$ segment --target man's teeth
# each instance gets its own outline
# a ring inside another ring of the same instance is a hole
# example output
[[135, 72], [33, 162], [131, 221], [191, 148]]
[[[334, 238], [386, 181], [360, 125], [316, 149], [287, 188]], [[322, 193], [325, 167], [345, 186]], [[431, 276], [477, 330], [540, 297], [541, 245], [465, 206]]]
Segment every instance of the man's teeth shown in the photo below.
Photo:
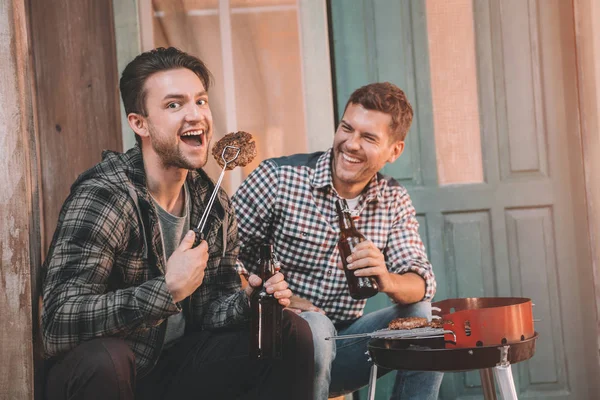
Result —
[[190, 131], [183, 134], [181, 135], [184, 136], [195, 136], [204, 134], [204, 130], [193, 130], [195, 131]]
[[342, 153], [343, 158], [347, 161], [353, 163], [359, 163], [360, 161], [361, 160], [351, 157], [344, 153]]

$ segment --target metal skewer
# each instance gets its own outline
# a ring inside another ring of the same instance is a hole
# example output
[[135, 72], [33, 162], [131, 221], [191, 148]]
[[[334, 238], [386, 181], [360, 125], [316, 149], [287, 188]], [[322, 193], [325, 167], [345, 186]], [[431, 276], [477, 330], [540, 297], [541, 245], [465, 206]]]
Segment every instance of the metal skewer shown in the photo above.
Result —
[[[215, 199], [227, 168], [227, 165], [237, 159], [240, 153], [240, 148], [233, 146], [225, 146], [222, 152], [221, 157], [224, 163], [223, 168], [209, 200], [198, 225], [194, 231], [196, 234], [196, 240], [194, 246], [196, 246], [203, 238], [203, 233], [204, 227], [208, 219], [209, 214]], [[225, 155], [228, 149], [231, 149], [235, 151], [235, 153], [233, 157], [229, 159], [225, 159]]]

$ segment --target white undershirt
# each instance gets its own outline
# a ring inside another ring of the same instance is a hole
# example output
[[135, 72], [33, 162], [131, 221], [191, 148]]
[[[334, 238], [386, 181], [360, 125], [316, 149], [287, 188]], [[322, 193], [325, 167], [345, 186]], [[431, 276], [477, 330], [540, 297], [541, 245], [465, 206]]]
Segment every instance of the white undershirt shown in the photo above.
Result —
[[350, 210], [355, 210], [358, 205], [360, 199], [360, 195], [356, 197], [351, 199], [346, 199], [346, 201]]

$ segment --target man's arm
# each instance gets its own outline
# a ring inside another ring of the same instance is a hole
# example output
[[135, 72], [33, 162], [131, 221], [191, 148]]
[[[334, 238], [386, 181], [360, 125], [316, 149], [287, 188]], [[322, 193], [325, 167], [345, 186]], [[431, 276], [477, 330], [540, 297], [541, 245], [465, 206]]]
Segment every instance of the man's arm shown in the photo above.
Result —
[[107, 292], [109, 278], [112, 274], [117, 253], [124, 250], [128, 239], [131, 220], [129, 214], [135, 215], [132, 204], [127, 203], [126, 197], [100, 186], [88, 187], [80, 188], [67, 199], [61, 213], [65, 216], [57, 228], [46, 262], [47, 274], [43, 288], [43, 303], [42, 324], [44, 345], [47, 354], [51, 356], [67, 351], [82, 342], [96, 337], [125, 336], [136, 330], [148, 328], [158, 324], [164, 319], [180, 310], [167, 289], [164, 276], [149, 280], [138, 286]]

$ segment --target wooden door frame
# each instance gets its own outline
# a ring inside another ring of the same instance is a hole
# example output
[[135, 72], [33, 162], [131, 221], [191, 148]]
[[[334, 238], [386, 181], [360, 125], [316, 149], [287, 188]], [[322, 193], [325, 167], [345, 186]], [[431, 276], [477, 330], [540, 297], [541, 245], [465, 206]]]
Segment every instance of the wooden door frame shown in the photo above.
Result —
[[0, 196], [0, 218], [3, 228], [0, 232], [0, 253], [2, 262], [0, 266], [0, 281], [3, 285], [0, 297], [0, 310], [4, 323], [0, 325], [0, 351], [2, 358], [0, 365], [0, 398], [32, 399], [34, 395], [34, 344], [32, 337], [37, 333], [37, 316], [38, 272], [41, 264], [40, 213], [38, 197], [37, 161], [34, 108], [34, 90], [31, 84], [33, 74], [29, 42], [27, 1], [7, 0], [0, 9], [0, 26], [6, 35], [0, 45], [0, 69], [4, 72], [0, 85], [0, 108], [4, 111], [0, 117], [0, 129], [5, 137], [0, 142], [0, 156], [7, 164], [3, 165], [0, 180], [4, 194]]
[[[55, 227], [55, 221], [47, 222], [47, 216], [59, 208], [68, 191], [50, 191], [51, 186], [65, 183], [68, 173], [84, 172], [93, 158], [83, 157], [70, 157], [73, 153], [52, 152], [51, 146], [42, 145], [54, 138], [59, 142], [81, 137], [83, 128], [89, 126], [89, 115], [95, 115], [102, 124], [93, 124], [83, 133], [94, 139], [120, 135], [115, 117], [117, 92], [112, 89], [114, 77], [107, 78], [105, 72], [112, 68], [114, 57], [110, 57], [112, 50], [112, 23], [107, 31], [104, 21], [96, 21], [94, 26], [87, 25], [79, 32], [75, 29], [67, 34], [55, 29], [53, 22], [64, 18], [65, 24], [72, 22], [72, 17], [95, 18], [97, 14], [63, 6], [66, 0], [56, 0], [52, 2], [6, 0], [0, 8], [0, 23], [6, 39], [0, 43], [0, 67], [3, 72], [0, 82], [0, 129], [3, 133], [0, 145], [0, 181], [3, 189], [0, 195], [0, 218], [3, 228], [0, 232], [0, 312], [5, 323], [0, 327], [0, 398], [34, 399], [43, 397], [44, 368], [39, 320], [40, 314], [41, 273], [43, 253]], [[119, 143], [92, 140], [94, 157], [99, 158], [102, 148], [120, 149]], [[93, 39], [102, 38], [110, 51], [99, 52], [93, 40], [81, 44], [82, 38]], [[59, 160], [51, 169], [46, 163], [52, 154]], [[78, 85], [85, 85], [93, 95], [80, 94]], [[67, 90], [75, 94], [77, 101], [64, 97]], [[83, 52], [78, 59], [80, 49], [89, 50], [92, 56], [86, 57]], [[59, 49], [44, 47], [46, 39]], [[45, 24], [35, 23], [35, 16], [41, 16]], [[42, 179], [45, 175], [51, 179], [45, 188]], [[53, 107], [64, 103], [78, 108]], [[50, 192], [57, 196], [53, 199], [42, 197]], [[107, 13], [112, 10], [108, 7], [101, 9]], [[49, 8], [39, 8], [40, 4]]]
[[596, 309], [594, 315], [596, 321], [598, 349], [600, 349], [600, 206], [600, 182], [598, 182], [598, 171], [600, 171], [600, 27], [597, 23], [600, 18], [600, 6], [596, 0], [573, 0], [575, 29], [575, 40], [577, 71], [580, 133], [581, 137], [584, 171], [587, 215], [595, 293], [594, 293]]

